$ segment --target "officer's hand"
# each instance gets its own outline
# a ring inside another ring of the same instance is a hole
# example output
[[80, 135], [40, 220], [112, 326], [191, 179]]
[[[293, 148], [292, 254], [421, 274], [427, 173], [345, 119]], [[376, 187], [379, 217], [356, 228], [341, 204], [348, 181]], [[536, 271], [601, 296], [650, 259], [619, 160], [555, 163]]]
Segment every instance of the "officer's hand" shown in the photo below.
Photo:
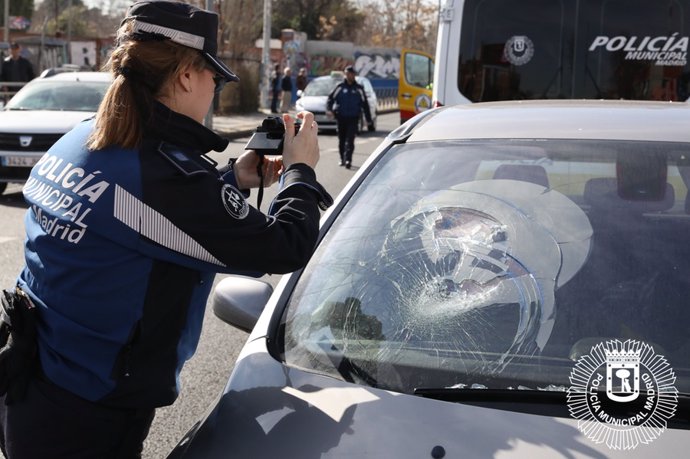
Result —
[[[258, 187], [260, 184], [260, 179], [257, 170], [260, 158], [252, 149], [242, 154], [237, 160], [233, 167], [236, 181], [240, 189], [246, 189]], [[265, 156], [262, 165], [265, 188], [269, 186], [278, 180], [282, 171], [283, 163], [281, 157], [269, 156]]]
[[299, 131], [295, 136], [294, 127], [294, 119], [289, 115], [285, 114], [283, 117], [286, 132], [284, 138], [282, 159], [284, 167], [287, 168], [292, 164], [299, 163], [304, 163], [315, 169], [320, 157], [317, 133], [318, 135], [318, 126], [314, 119], [314, 115], [310, 112], [304, 111], [297, 114], [297, 118], [302, 119], [302, 124]]
[[335, 115], [333, 111], [328, 111], [327, 110], [326, 115], [328, 119], [332, 119], [336, 116]]

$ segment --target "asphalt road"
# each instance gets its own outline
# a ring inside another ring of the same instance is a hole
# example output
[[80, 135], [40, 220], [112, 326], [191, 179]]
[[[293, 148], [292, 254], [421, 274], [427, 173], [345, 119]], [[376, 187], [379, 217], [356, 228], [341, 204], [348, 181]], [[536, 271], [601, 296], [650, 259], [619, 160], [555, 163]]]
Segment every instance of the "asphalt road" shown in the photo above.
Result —
[[[238, 354], [249, 335], [224, 323], [216, 317], [208, 306], [202, 335], [196, 355], [187, 363], [181, 375], [182, 394], [172, 406], [159, 409], [145, 444], [144, 459], [165, 458], [190, 427], [204, 415], [212, 404], [221, 394]], [[331, 133], [320, 134], [321, 159], [316, 169], [319, 180], [335, 198], [357, 169], [390, 131], [399, 125], [398, 113], [379, 115], [377, 132], [363, 134], [357, 138], [352, 170], [338, 166], [337, 136]], [[21, 194], [21, 185], [11, 184], [0, 198], [0, 286], [11, 286], [23, 264], [22, 242], [24, 237], [23, 219], [26, 209]], [[248, 138], [232, 140], [226, 152], [212, 155], [213, 159], [224, 165], [230, 157], [241, 155]], [[265, 211], [274, 194], [274, 189], [266, 189], [261, 209]], [[280, 276], [269, 276], [268, 280], [276, 284]], [[249, 200], [256, 206], [256, 193]], [[225, 276], [218, 275], [216, 283]]]

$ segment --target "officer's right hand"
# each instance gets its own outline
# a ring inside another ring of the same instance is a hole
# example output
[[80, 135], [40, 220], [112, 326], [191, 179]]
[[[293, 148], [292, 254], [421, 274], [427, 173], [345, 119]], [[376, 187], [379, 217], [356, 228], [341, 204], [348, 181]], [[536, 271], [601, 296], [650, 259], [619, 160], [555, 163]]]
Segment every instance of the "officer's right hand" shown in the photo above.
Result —
[[310, 112], [304, 111], [297, 114], [297, 118], [302, 119], [302, 124], [299, 131], [295, 136], [294, 129], [295, 120], [289, 115], [284, 114], [283, 119], [286, 131], [284, 136], [283, 149], [283, 166], [286, 168], [295, 163], [305, 163], [314, 169], [320, 158], [318, 142], [318, 126], [314, 119], [314, 115]]

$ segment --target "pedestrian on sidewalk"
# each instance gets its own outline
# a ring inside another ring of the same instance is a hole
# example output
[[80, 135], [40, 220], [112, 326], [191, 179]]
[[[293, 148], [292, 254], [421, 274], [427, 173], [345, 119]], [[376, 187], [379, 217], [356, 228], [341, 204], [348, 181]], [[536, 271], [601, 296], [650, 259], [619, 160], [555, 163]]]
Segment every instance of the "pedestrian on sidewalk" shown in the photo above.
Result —
[[302, 91], [305, 89], [308, 82], [307, 69], [304, 67], [300, 68], [300, 69], [296, 78], [296, 86], [297, 90], [301, 90]]
[[[311, 113], [301, 112], [302, 127], [296, 135], [292, 116], [282, 115], [286, 127], [282, 157], [261, 158], [251, 150], [221, 169], [205, 157], [206, 151], [224, 151], [229, 143], [202, 124], [216, 93], [237, 77], [217, 56], [218, 15], [179, 1], [150, 0], [132, 4], [118, 30], [116, 44], [107, 64], [114, 78], [94, 118], [82, 122], [55, 144], [32, 170], [23, 192], [27, 202], [25, 264], [11, 293], [1, 295], [35, 313], [35, 326], [16, 329], [0, 354], [0, 448], [7, 459], [32, 458], [140, 458], [156, 408], [172, 404], [178, 396], [179, 373], [198, 345], [207, 301], [217, 272], [258, 276], [268, 273], [287, 273], [303, 268], [312, 253], [318, 237], [320, 210], [332, 202], [313, 172], [319, 159], [318, 128]], [[269, 216], [248, 205], [247, 190], [258, 187], [262, 180], [267, 186], [281, 181]], [[46, 189], [57, 196], [54, 203], [44, 199]]]
[[[10, 44], [10, 55], [3, 60], [0, 75], [0, 82], [28, 82], [35, 78], [33, 66], [30, 61], [21, 55], [21, 45], [15, 41]], [[1, 90], [15, 92], [21, 88], [14, 86], [4, 86]], [[6, 103], [11, 97], [11, 96], [4, 98]]]
[[281, 84], [282, 96], [282, 101], [281, 112], [285, 113], [289, 112], [291, 107], [292, 101], [292, 95], [293, 85], [291, 75], [292, 71], [291, 71], [290, 67], [286, 67], [284, 71]]
[[356, 80], [356, 73], [354, 67], [350, 65], [345, 68], [345, 79], [335, 87], [328, 97], [327, 102], [327, 116], [336, 118], [338, 135], [340, 160], [339, 165], [350, 169], [354, 150], [354, 142], [358, 129], [360, 117], [363, 112], [370, 131], [374, 130], [370, 109], [364, 88]]
[[271, 93], [272, 98], [271, 103], [271, 113], [278, 113], [278, 105], [281, 100], [281, 93], [282, 75], [281, 68], [280, 64], [276, 64], [273, 71], [271, 75]]

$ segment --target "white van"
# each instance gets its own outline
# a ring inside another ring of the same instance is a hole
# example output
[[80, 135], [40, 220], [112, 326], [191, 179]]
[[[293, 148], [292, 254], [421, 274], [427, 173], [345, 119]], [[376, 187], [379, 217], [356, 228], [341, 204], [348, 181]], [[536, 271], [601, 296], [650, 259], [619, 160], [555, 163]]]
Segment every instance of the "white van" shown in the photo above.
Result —
[[485, 101], [532, 99], [624, 99], [686, 101], [690, 93], [690, 66], [688, 62], [688, 44], [690, 33], [690, 0], [447, 0], [441, 9], [438, 39], [435, 58], [433, 101], [435, 106]]

